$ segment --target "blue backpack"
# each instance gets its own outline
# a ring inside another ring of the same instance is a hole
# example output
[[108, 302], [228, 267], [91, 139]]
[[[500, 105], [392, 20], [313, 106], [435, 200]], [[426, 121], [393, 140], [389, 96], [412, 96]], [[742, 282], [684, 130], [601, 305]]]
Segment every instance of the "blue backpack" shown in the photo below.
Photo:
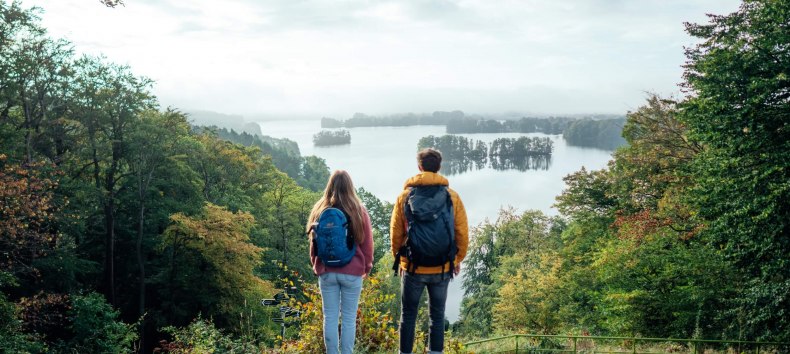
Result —
[[320, 215], [316, 223], [311, 226], [310, 230], [314, 232], [313, 245], [315, 253], [320, 260], [328, 267], [342, 267], [350, 263], [356, 252], [357, 245], [348, 229], [348, 219], [342, 210], [335, 208], [326, 208]]

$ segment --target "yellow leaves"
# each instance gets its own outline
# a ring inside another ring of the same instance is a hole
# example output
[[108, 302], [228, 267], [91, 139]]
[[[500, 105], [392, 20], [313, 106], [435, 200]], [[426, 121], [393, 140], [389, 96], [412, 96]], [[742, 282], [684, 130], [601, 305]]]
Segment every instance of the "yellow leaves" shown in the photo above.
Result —
[[[398, 335], [392, 316], [386, 311], [382, 311], [386, 304], [393, 299], [395, 295], [384, 293], [380, 287], [382, 282], [377, 275], [367, 277], [364, 283], [357, 314], [357, 343], [356, 348], [361, 352], [396, 352]], [[300, 318], [301, 328], [298, 339], [293, 342], [286, 342], [281, 349], [285, 352], [295, 349], [302, 352], [323, 352], [323, 317], [320, 294], [315, 284], [302, 284], [306, 295], [309, 301], [297, 305], [303, 313]]]
[[514, 275], [503, 274], [501, 279], [504, 284], [498, 291], [498, 300], [494, 306], [494, 326], [500, 329], [509, 330], [528, 328], [532, 331], [543, 333], [552, 332], [559, 323], [559, 313], [558, 309], [561, 293], [561, 281], [559, 274], [562, 261], [558, 255], [553, 253], [545, 253], [540, 255], [536, 265], [526, 265]]
[[267, 287], [253, 273], [254, 268], [259, 265], [261, 249], [249, 242], [249, 232], [254, 220], [250, 214], [242, 212], [233, 213], [221, 207], [207, 203], [201, 215], [190, 217], [180, 213], [171, 216], [172, 225], [168, 227], [163, 235], [161, 247], [181, 248], [200, 255], [203, 261], [211, 265], [203, 272], [207, 282], [220, 294], [216, 305], [220, 312], [227, 312], [238, 306], [231, 300], [246, 291], [262, 291]]

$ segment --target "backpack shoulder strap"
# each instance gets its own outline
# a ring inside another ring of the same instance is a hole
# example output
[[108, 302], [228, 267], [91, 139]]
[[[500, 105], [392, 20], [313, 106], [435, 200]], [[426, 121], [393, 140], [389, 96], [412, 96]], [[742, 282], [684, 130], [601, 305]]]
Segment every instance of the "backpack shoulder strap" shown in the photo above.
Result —
[[413, 215], [411, 207], [409, 203], [409, 202], [411, 198], [417, 191], [416, 187], [407, 187], [409, 191], [409, 192], [403, 202], [404, 204], [404, 214], [406, 221], [407, 228], [406, 229], [408, 233], [408, 223], [412, 218], [413, 220]]

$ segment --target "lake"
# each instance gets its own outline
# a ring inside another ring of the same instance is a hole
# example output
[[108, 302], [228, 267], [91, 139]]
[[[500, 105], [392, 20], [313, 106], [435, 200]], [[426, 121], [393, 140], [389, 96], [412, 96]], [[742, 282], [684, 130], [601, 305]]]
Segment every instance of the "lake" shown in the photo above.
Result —
[[[321, 130], [320, 120], [259, 121], [263, 134], [279, 138], [287, 138], [297, 142], [303, 156], [315, 155], [325, 159], [330, 170], [341, 169], [348, 171], [357, 187], [363, 187], [384, 201], [394, 202], [408, 178], [418, 173], [416, 158], [417, 144], [420, 138], [430, 135], [438, 136], [445, 135], [445, 126], [373, 127], [350, 128], [351, 143], [346, 145], [323, 147], [313, 147], [312, 136]], [[511, 206], [520, 211], [535, 209], [550, 215], [559, 213], [551, 206], [564, 188], [563, 177], [583, 167], [590, 169], [602, 169], [611, 158], [611, 151], [580, 147], [568, 146], [561, 135], [547, 135], [553, 140], [554, 150], [549, 165], [541, 169], [521, 171], [517, 170], [502, 170], [486, 167], [448, 176], [451, 188], [458, 192], [465, 206], [471, 228], [486, 220], [495, 220], [501, 208]], [[448, 296], [446, 314], [451, 322], [458, 320], [463, 293], [460, 277], [451, 283]], [[481, 140], [490, 145], [493, 140], [500, 137], [547, 136], [539, 133], [524, 134], [514, 133], [487, 133], [483, 134], [457, 134], [475, 140]]]

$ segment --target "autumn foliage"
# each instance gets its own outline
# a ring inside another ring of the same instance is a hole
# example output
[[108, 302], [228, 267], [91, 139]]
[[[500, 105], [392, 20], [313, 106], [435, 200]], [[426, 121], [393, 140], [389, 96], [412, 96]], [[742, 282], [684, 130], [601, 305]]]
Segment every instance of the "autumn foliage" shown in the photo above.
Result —
[[0, 153], [0, 250], [0, 270], [4, 270], [16, 275], [35, 276], [38, 271], [31, 265], [31, 261], [44, 255], [55, 246], [58, 236], [55, 223], [55, 216], [58, 211], [54, 205], [53, 198], [53, 191], [58, 184], [46, 171], [47, 165], [32, 163], [24, 165], [8, 163], [6, 155]]

